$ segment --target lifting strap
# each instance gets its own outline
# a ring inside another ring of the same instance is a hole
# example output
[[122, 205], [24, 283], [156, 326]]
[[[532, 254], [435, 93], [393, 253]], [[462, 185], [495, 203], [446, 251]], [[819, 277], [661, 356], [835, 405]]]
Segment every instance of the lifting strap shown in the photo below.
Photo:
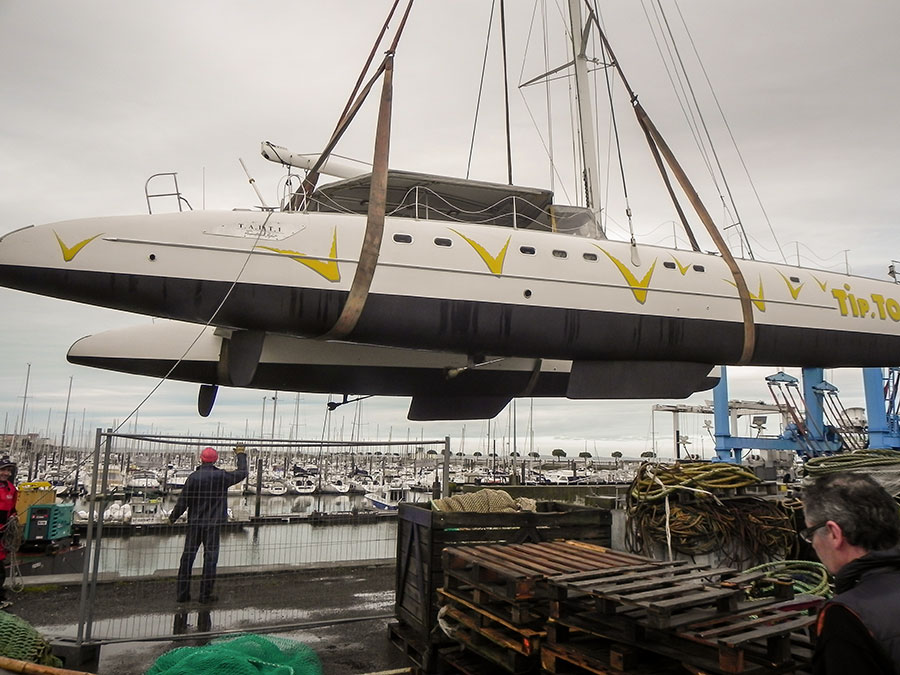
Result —
[[380, 253], [385, 221], [392, 104], [392, 83], [394, 54], [412, 5], [410, 0], [394, 40], [380, 68], [384, 75], [376, 132], [366, 228], [357, 266], [348, 296], [338, 318], [329, 331], [322, 335], [322, 339], [344, 339], [354, 330], [363, 310], [370, 290]]

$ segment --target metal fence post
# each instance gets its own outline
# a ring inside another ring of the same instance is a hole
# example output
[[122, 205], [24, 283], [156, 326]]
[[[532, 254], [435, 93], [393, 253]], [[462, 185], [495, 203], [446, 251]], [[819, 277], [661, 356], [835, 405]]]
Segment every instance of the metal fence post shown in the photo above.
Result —
[[94, 608], [98, 578], [103, 526], [103, 516], [108, 499], [108, 476], [113, 430], [109, 427], [105, 436], [105, 446], [103, 464], [103, 472], [99, 497], [100, 505], [100, 512], [97, 524], [96, 543], [93, 550], [93, 556], [87, 613], [85, 639], [89, 641], [91, 637]]
[[444, 441], [442, 477], [441, 497], [446, 498], [450, 496], [450, 482], [449, 478], [450, 474], [450, 459], [451, 453], [449, 436], [445, 436]]
[[[86, 621], [90, 567], [89, 563], [94, 543], [93, 538], [93, 529], [96, 505], [97, 484], [98, 478], [100, 445], [102, 434], [102, 428], [96, 428], [95, 443], [93, 455], [93, 464], [90, 490], [89, 495], [95, 497], [90, 499], [89, 512], [87, 528], [87, 536], [82, 578], [78, 625], [76, 643], [80, 647], [83, 643]], [[77, 492], [77, 478], [75, 488]]]

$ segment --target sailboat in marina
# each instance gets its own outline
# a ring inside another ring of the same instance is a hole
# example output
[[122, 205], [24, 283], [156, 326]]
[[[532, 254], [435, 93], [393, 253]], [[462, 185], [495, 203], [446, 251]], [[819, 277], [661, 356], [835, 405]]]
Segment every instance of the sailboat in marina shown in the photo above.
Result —
[[[411, 396], [410, 419], [492, 418], [516, 396], [564, 396], [572, 399], [679, 398], [715, 386], [720, 365], [851, 367], [897, 365], [900, 358], [900, 293], [894, 283], [735, 257], [689, 179], [627, 79], [595, 12], [583, 2], [568, 0], [572, 59], [543, 75], [572, 75], [584, 203], [560, 205], [550, 189], [501, 184], [388, 168], [393, 74], [403, 19], [375, 75], [356, 90], [325, 152], [310, 160], [271, 143], [262, 145], [266, 158], [308, 170], [302, 187], [277, 208], [246, 211], [197, 211], [77, 220], [20, 229], [0, 238], [0, 284], [13, 288], [185, 322], [201, 337], [184, 359], [183, 329], [164, 322], [136, 329], [148, 339], [136, 354], [133, 333], [99, 335], [77, 342], [68, 355], [72, 362], [141, 374], [160, 374], [201, 384], [198, 409], [209, 414], [219, 385], [282, 390]], [[624, 82], [638, 126], [693, 245], [683, 250], [607, 238], [603, 226], [600, 176], [589, 70], [601, 66]], [[382, 96], [371, 172], [340, 165], [331, 154], [352, 115], [381, 78]], [[689, 222], [699, 222], [716, 252], [704, 252]], [[316, 177], [327, 172], [338, 180], [320, 185]]]

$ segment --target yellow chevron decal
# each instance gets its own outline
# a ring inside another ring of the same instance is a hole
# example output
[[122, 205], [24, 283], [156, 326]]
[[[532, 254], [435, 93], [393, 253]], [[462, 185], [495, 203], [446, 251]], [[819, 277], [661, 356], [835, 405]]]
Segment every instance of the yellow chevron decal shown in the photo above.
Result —
[[[760, 277], [759, 286], [759, 290], [757, 296], [748, 290], [748, 293], [752, 302], [761, 312], [765, 312], [766, 310], [763, 285]], [[725, 279], [724, 281], [737, 289], [737, 285], [731, 280]]]
[[676, 263], [681, 274], [684, 276], [690, 268], [691, 266], [690, 264], [686, 265], [682, 265], [678, 259], [674, 255], [670, 254], [673, 259]]
[[485, 248], [473, 240], [453, 229], [448, 228], [453, 232], [465, 240], [478, 254], [487, 266], [490, 272], [498, 276], [502, 275], [502, 270], [505, 258], [511, 237], [508, 238], [504, 246], [496, 256], [491, 255]]
[[333, 239], [329, 255], [329, 259], [323, 260], [310, 257], [308, 254], [291, 250], [277, 248], [266, 246], [257, 246], [256, 248], [268, 250], [283, 255], [285, 255], [315, 271], [329, 281], [336, 282], [340, 281], [340, 273], [337, 260], [337, 244], [336, 227], [333, 234]]
[[650, 282], [657, 260], [655, 260], [642, 280], [638, 280], [627, 266], [601, 247], [595, 244], [616, 266], [628, 284], [636, 300], [642, 305], [646, 301]]
[[87, 245], [95, 239], [101, 236], [103, 233], [98, 234], [77, 243], [71, 247], [68, 247], [62, 240], [58, 234], [54, 231], [57, 240], [61, 250], [64, 261], [69, 262]]
[[825, 282], [820, 281], [815, 275], [811, 275], [815, 281], [816, 281], [820, 288], [823, 292], [827, 292], [827, 281]]
[[791, 280], [779, 271], [778, 274], [782, 277], [786, 284], [793, 299], [797, 300], [800, 292], [805, 282], [801, 282], [795, 289]]

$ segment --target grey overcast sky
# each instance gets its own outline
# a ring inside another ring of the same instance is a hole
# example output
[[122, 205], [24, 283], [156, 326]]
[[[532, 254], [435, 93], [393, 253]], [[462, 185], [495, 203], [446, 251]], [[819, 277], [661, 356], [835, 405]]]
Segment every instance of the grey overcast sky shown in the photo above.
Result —
[[[275, 203], [281, 169], [258, 156], [259, 141], [269, 140], [303, 153], [322, 149], [388, 9], [388, 0], [139, 3], [0, 0], [0, 231], [71, 218], [146, 212], [143, 183], [153, 172], [178, 171], [180, 187], [195, 208], [228, 209], [257, 203], [237, 160], [243, 157], [269, 202]], [[747, 4], [714, 0], [663, 1], [665, 9], [757, 257], [831, 269], [884, 278], [890, 259], [900, 257], [897, 234], [900, 133], [896, 119], [900, 96], [900, 3], [875, 0], [759, 0]], [[83, 335], [150, 319], [0, 289], [0, 424], [11, 434], [21, 413], [27, 362], [32, 364], [25, 429], [59, 438], [69, 378], [73, 377], [69, 437], [123, 420], [154, 386], [152, 380], [73, 367], [64, 360], [69, 344]], [[395, 62], [392, 168], [465, 176], [491, 0], [417, 0]], [[649, 0], [617, 0], [599, 4], [612, 44], [639, 98], [700, 186], [721, 226], [728, 223], [697, 152], [651, 30], [654, 9]], [[651, 401], [571, 402], [534, 401], [533, 426], [536, 449], [636, 454], [650, 448]], [[508, 3], [515, 182], [551, 188], [549, 163], [537, 130], [547, 126], [543, 87], [519, 93], [516, 84], [542, 72], [543, 59], [531, 2]], [[195, 434], [271, 432], [271, 392], [223, 390], [212, 416], [202, 420], [195, 413], [195, 386], [168, 382], [139, 410], [137, 429]], [[672, 215], [660, 196], [657, 179], [619, 92], [617, 109], [635, 230], [640, 242], [673, 243]], [[332, 438], [463, 437], [463, 424], [409, 424], [404, 400], [372, 399], [333, 416]], [[495, 30], [471, 170], [472, 178], [506, 182], [498, 50]], [[562, 126], [568, 115], [565, 80], [553, 82], [557, 201], [576, 200]], [[367, 161], [371, 156], [376, 96], [338, 147], [338, 153]], [[295, 436], [319, 439], [324, 431], [324, 396], [302, 396]], [[731, 396], [770, 401], [762, 380], [767, 370], [731, 369]], [[626, 237], [619, 180], [609, 180], [609, 236]], [[861, 375], [857, 372], [828, 372], [848, 405], [861, 405]], [[280, 394], [275, 435], [292, 434], [295, 396]], [[751, 188], [708, 91], [708, 77], [754, 184]], [[698, 415], [681, 423], [707, 456], [712, 445]], [[518, 448], [528, 447], [529, 401], [517, 403]], [[483, 446], [486, 423], [465, 424], [466, 450]], [[509, 413], [497, 417], [498, 438], [509, 437]], [[548, 23], [559, 25], [559, 2], [547, 2]], [[656, 415], [657, 433], [670, 436], [671, 418]], [[263, 424], [263, 396], [270, 396]], [[672, 441], [659, 440], [664, 455]], [[682, 16], [694, 42], [684, 36]]]

